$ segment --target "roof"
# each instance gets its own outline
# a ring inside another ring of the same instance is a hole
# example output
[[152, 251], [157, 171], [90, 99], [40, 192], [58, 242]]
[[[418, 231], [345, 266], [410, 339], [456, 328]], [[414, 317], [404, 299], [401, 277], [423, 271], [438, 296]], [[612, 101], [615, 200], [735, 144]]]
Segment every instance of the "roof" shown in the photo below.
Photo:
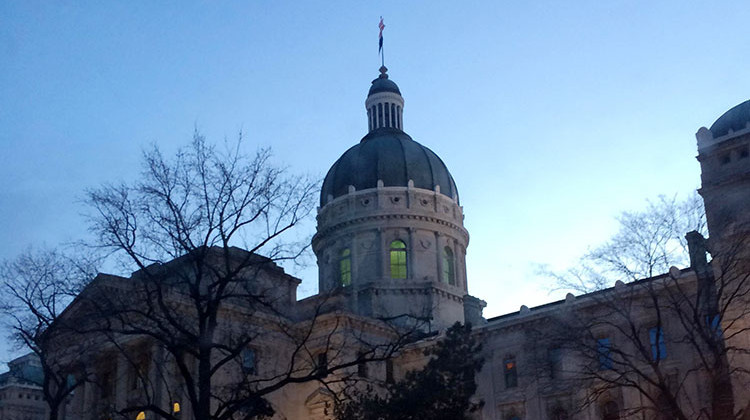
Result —
[[750, 100], [743, 102], [727, 111], [714, 122], [710, 129], [711, 132], [714, 138], [723, 136], [729, 134], [730, 129], [734, 132], [745, 129], [750, 121]]
[[400, 95], [401, 93], [396, 83], [390, 80], [386, 74], [385, 77], [380, 77], [374, 80], [373, 81], [368, 93], [368, 96], [376, 93], [383, 92], [391, 92], [396, 93]]
[[441, 194], [458, 200], [458, 194], [454, 180], [442, 160], [428, 148], [415, 141], [403, 131], [393, 128], [381, 128], [373, 131], [363, 138], [360, 143], [350, 148], [335, 162], [326, 175], [321, 191], [321, 206], [325, 206], [328, 196], [339, 197], [347, 194], [350, 184], [357, 190], [376, 188], [380, 179], [386, 187], [396, 186], [407, 187], [409, 181], [413, 180], [413, 187], [432, 190], [439, 184]]

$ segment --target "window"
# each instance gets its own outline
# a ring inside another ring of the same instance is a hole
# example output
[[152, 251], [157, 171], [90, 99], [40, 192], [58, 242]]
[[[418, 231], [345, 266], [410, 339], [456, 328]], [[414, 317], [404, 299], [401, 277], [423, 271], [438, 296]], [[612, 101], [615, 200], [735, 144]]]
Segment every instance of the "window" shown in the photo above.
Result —
[[504, 374], [505, 384], [506, 388], [512, 388], [517, 387], [518, 383], [517, 373], [517, 369], [515, 357], [510, 356], [504, 360]]
[[597, 351], [599, 366], [599, 370], [611, 370], [613, 365], [611, 355], [611, 342], [609, 338], [601, 338], [597, 340]]
[[[100, 382], [101, 398], [108, 398], [114, 395], [115, 377], [113, 370], [111, 368], [101, 373]], [[31, 398], [30, 397], [27, 393], [27, 398]]]
[[324, 353], [319, 353], [317, 356], [317, 364], [316, 369], [318, 373], [319, 374], [325, 377], [328, 373], [328, 364], [327, 355], [324, 351]]
[[146, 416], [145, 412], [142, 411], [138, 413], [136, 417], [136, 420], [146, 420]]
[[747, 145], [739, 150], [739, 158], [742, 159], [748, 158], [750, 155], [750, 150]]
[[357, 372], [359, 377], [363, 378], [367, 378], [368, 376], [368, 368], [367, 363], [361, 360], [365, 358], [365, 355], [361, 353], [357, 355], [359, 360], [360, 360], [357, 365]]
[[391, 278], [396, 279], [406, 279], [407, 275], [406, 254], [407, 252], [405, 243], [400, 240], [396, 240], [390, 243], [390, 260]]
[[351, 252], [349, 248], [346, 248], [341, 251], [340, 255], [339, 264], [339, 278], [341, 286], [345, 287], [351, 285]]
[[142, 354], [135, 362], [134, 370], [131, 377], [131, 389], [135, 390], [140, 388], [142, 384], [142, 381], [145, 381], [149, 366], [148, 363], [148, 355]]
[[181, 407], [179, 402], [175, 402], [174, 404], [173, 402], [173, 413], [180, 413], [181, 411]]
[[730, 163], [731, 161], [731, 156], [729, 152], [722, 154], [720, 157], [720, 161], [721, 165], [725, 165]]
[[563, 408], [559, 406], [557, 406], [552, 410], [550, 418], [553, 420], [569, 420], [570, 417], [567, 411]]
[[720, 317], [719, 313], [714, 315], [706, 315], [706, 325], [710, 332], [718, 338], [720, 338], [722, 334], [721, 326], [720, 321]]
[[385, 109], [385, 116], [384, 114], [385, 119], [384, 123], [384, 127], [390, 127], [391, 118], [390, 117], [390, 108], [391, 110], [389, 103], [386, 102], [384, 107]]
[[247, 349], [242, 350], [241, 357], [242, 355], [242, 369], [244, 373], [250, 375], [254, 375], [257, 373], [256, 356], [255, 350], [250, 348], [245, 348]]
[[386, 360], [386, 383], [394, 383], [393, 362], [391, 359], [387, 359], [389, 360]]
[[662, 360], [666, 358], [666, 348], [664, 338], [664, 333], [662, 327], [654, 327], [649, 330], [649, 337], [651, 348], [652, 360], [657, 361]]
[[609, 401], [602, 406], [602, 420], [615, 420], [619, 419], [619, 407], [617, 403], [613, 401]]
[[449, 247], [445, 247], [443, 251], [443, 282], [447, 283], [451, 285], [455, 285], [456, 283], [455, 279], [454, 264], [453, 252]]
[[555, 347], [548, 350], [548, 358], [550, 377], [552, 379], [556, 379], [561, 376], [562, 368], [562, 351], [560, 347]]
[[375, 128], [379, 128], [384, 126], [383, 121], [384, 121], [383, 116], [383, 108], [382, 103], [378, 103], [377, 105], [378, 113], [378, 127]]

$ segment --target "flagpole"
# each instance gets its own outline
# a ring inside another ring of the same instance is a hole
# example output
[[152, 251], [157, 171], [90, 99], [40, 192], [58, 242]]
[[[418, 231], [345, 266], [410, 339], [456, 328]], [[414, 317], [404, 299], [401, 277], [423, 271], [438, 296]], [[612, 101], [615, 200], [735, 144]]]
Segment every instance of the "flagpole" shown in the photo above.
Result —
[[381, 67], [385, 69], [384, 63], [384, 59], [383, 38], [383, 30], [385, 26], [383, 22], [383, 18], [381, 15], [380, 20], [380, 21], [378, 26], [380, 31], [379, 32], [379, 52], [381, 56]]

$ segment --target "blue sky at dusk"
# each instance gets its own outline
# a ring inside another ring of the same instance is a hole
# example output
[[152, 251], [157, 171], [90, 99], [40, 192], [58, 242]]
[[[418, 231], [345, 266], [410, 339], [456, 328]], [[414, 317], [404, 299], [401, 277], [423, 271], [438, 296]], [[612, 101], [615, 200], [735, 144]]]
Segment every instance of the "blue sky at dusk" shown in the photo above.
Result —
[[[251, 2], [84, 2], [4, 1], [0, 9], [0, 258], [11, 258], [31, 245], [55, 245], [86, 236], [81, 200], [84, 190], [105, 183], [138, 178], [141, 151], [153, 142], [169, 153], [186, 144], [196, 128], [212, 141], [235, 138], [242, 130], [248, 152], [267, 145], [289, 170], [322, 178], [335, 159], [367, 133], [364, 99], [381, 63], [377, 51], [378, 17], [385, 17], [385, 63], [405, 98], [404, 131], [442, 157], [456, 180], [470, 235], [467, 266], [470, 293], [489, 302], [484, 315], [493, 316], [561, 298], [536, 272], [538, 263], [562, 268], [615, 231], [618, 212], [642, 208], [646, 199], [662, 194], [686, 194], [700, 185], [694, 132], [710, 124], [729, 108], [750, 98], [750, 5], [746, 2], [625, 1], [449, 2], [436, 1], [322, 2], [255, 1]], [[302, 278], [301, 297], [317, 290], [317, 269], [286, 268]]]

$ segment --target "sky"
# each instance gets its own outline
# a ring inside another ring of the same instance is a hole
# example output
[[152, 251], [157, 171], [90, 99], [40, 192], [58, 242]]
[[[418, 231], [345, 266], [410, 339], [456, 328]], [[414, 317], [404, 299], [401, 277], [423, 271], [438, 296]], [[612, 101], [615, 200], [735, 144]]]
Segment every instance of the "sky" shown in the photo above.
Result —
[[[750, 7], [746, 1], [533, 1], [464, 1], [356, 1], [156, 2], [0, 1], [0, 259], [12, 258], [30, 246], [55, 246], [86, 237], [84, 191], [103, 184], [137, 179], [142, 151], [153, 143], [169, 153], [189, 142], [196, 128], [212, 142], [235, 139], [241, 130], [249, 153], [259, 147], [272, 147], [275, 161], [292, 171], [322, 179], [333, 162], [367, 133], [364, 99], [381, 63], [377, 49], [379, 17], [384, 17], [384, 61], [405, 99], [404, 130], [441, 157], [456, 180], [470, 238], [467, 259], [469, 292], [485, 300], [487, 318], [564, 297], [538, 270], [542, 263], [560, 271], [617, 230], [616, 216], [622, 211], [639, 209], [658, 195], [685, 195], [700, 185], [694, 132], [750, 96]], [[302, 278], [300, 298], [317, 290], [316, 268], [288, 266], [287, 271]], [[0, 346], [0, 363], [15, 353]]]

